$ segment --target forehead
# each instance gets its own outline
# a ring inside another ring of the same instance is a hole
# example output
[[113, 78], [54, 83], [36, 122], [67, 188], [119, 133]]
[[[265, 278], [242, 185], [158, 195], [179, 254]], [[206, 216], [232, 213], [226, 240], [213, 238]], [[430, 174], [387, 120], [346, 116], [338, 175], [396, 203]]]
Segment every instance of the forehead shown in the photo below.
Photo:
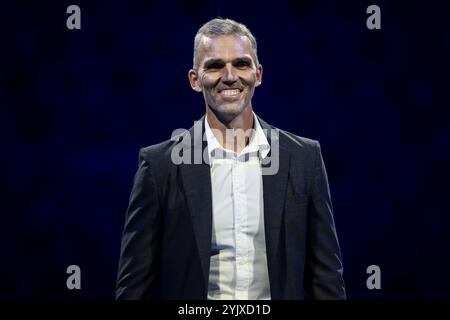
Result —
[[206, 59], [221, 59], [225, 61], [231, 60], [236, 58], [245, 56], [249, 57], [253, 57], [254, 53], [250, 40], [246, 36], [236, 35], [222, 35], [213, 37], [203, 36], [199, 44], [198, 53], [199, 63]]

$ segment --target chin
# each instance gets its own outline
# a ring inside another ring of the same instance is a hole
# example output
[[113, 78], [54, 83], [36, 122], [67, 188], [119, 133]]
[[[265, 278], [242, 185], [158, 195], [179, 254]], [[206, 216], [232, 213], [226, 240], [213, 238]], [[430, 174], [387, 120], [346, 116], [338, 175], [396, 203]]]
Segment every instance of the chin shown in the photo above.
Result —
[[223, 105], [215, 108], [211, 108], [212, 110], [221, 122], [225, 123], [229, 123], [230, 122], [236, 117], [242, 113], [245, 109], [246, 108], [240, 105]]

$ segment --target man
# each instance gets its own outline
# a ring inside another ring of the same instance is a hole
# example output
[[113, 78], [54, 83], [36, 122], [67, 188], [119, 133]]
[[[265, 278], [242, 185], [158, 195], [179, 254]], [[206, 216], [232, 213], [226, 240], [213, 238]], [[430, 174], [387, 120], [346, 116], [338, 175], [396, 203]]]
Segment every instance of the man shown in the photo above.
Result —
[[334, 224], [328, 181], [318, 142], [274, 128], [255, 115], [252, 105], [253, 90], [261, 84], [263, 69], [258, 61], [256, 40], [245, 26], [229, 19], [213, 19], [199, 29], [194, 42], [194, 64], [188, 75], [192, 89], [204, 95], [206, 115], [192, 128], [168, 141], [142, 149], [132, 191], [123, 234], [116, 297], [120, 299], [345, 299], [345, 293], [340, 250]]

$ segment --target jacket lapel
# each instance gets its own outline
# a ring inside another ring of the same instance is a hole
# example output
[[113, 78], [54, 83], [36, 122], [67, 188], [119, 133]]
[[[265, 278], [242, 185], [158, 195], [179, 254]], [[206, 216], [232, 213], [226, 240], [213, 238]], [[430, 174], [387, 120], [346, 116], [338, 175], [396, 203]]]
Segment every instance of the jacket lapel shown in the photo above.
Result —
[[278, 275], [280, 274], [278, 256], [279, 251], [283, 249], [279, 247], [280, 243], [279, 239], [282, 220], [284, 209], [286, 189], [288, 179], [290, 160], [290, 154], [288, 150], [284, 148], [280, 142], [280, 138], [278, 134], [278, 129], [274, 129], [258, 117], [261, 126], [265, 131], [269, 144], [271, 148], [268, 156], [272, 161], [267, 164], [263, 164], [263, 170], [276, 163], [276, 156], [279, 160], [278, 171], [274, 174], [269, 175], [264, 173], [263, 178], [264, 215], [267, 259], [272, 299], [278, 299], [280, 294], [278, 287], [279, 280]]
[[207, 293], [210, 259], [212, 224], [212, 202], [210, 172], [210, 168], [208, 164], [203, 161], [203, 151], [207, 146], [206, 141], [203, 141], [204, 123], [204, 116], [188, 131], [190, 136], [183, 140], [185, 144], [183, 148], [183, 152], [190, 152], [191, 163], [184, 163], [180, 165], [180, 170], [183, 183], [183, 187], [191, 217], [197, 246], [204, 278], [205, 298]]

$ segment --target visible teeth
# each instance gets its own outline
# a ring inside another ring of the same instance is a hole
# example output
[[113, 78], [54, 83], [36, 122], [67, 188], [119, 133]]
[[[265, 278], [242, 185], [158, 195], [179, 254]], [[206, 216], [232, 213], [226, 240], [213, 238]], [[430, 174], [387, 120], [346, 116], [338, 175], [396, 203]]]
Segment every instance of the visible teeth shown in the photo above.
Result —
[[239, 94], [240, 91], [237, 89], [225, 89], [227, 90], [222, 90], [222, 94], [226, 95], [227, 96], [231, 96]]

